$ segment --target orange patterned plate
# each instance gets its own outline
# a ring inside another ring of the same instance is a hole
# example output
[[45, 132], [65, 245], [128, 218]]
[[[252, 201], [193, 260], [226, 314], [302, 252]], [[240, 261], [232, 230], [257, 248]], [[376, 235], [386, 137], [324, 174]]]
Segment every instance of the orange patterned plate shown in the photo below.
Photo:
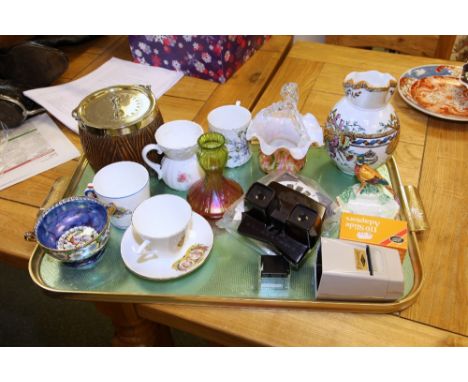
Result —
[[427, 65], [410, 69], [399, 78], [398, 85], [399, 93], [406, 102], [417, 109], [427, 114], [444, 119], [457, 121], [468, 122], [468, 88], [464, 86], [460, 80], [461, 71], [462, 67], [446, 65]]

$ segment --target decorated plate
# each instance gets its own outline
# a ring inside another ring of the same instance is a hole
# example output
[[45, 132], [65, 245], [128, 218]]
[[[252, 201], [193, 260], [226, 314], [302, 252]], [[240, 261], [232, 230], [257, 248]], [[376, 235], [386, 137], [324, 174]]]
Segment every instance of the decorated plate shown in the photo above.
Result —
[[133, 249], [139, 245], [136, 239], [131, 226], [126, 230], [122, 238], [121, 245], [121, 255], [126, 267], [134, 273], [144, 278], [154, 280], [164, 280], [175, 279], [186, 275], [194, 271], [198, 268], [205, 262], [209, 255], [213, 244], [213, 232], [209, 223], [200, 215], [193, 213], [192, 223], [192, 227], [181, 249], [175, 253], [173, 258], [160, 258], [145, 254], [137, 255]]
[[468, 122], [468, 88], [464, 86], [460, 79], [462, 68], [461, 66], [442, 65], [427, 65], [410, 69], [399, 78], [398, 85], [399, 93], [406, 102], [417, 109], [429, 115], [449, 120]]

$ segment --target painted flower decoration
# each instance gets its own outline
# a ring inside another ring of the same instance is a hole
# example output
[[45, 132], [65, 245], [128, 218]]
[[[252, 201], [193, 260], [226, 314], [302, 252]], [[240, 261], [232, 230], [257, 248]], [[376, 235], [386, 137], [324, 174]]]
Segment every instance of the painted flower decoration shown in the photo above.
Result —
[[152, 56], [151, 57], [151, 61], [153, 66], [161, 66], [161, 60], [158, 55], [154, 55]]
[[179, 71], [181, 69], [181, 65], [180, 62], [176, 61], [178, 60], [173, 60], [172, 62], [172, 66], [175, 70]]
[[205, 66], [202, 62], [198, 61], [195, 63], [195, 67], [198, 72], [204, 72], [205, 68]]
[[211, 61], [211, 57], [209, 53], [204, 52], [201, 56], [202, 60], [206, 63], [210, 63]]
[[138, 45], [138, 46], [141, 50], [142, 51], [147, 54], [150, 54], [151, 52], [151, 47], [147, 44], [143, 42], [140, 42]]
[[184, 272], [188, 271], [199, 264], [205, 257], [209, 248], [208, 246], [201, 244], [196, 244], [188, 248], [184, 256], [173, 264], [172, 267], [173, 269]]
[[179, 173], [177, 177], [177, 182], [181, 183], [185, 183], [189, 181], [190, 178], [188, 174], [184, 173]]

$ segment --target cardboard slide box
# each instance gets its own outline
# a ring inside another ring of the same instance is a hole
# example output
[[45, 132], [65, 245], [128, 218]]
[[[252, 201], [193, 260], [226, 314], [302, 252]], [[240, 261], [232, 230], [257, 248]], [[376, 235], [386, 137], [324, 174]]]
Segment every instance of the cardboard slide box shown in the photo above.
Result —
[[341, 217], [339, 239], [355, 241], [397, 249], [400, 254], [400, 260], [402, 264], [408, 247], [408, 229], [406, 221], [394, 220], [372, 216], [360, 215], [349, 213], [343, 213]]

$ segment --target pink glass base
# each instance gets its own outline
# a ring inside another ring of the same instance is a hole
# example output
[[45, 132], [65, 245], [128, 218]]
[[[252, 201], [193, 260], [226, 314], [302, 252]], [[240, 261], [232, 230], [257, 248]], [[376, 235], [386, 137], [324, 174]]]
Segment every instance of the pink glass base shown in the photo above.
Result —
[[217, 220], [221, 218], [229, 207], [238, 199], [243, 195], [243, 191], [240, 185], [233, 180], [222, 177], [217, 187], [210, 187], [211, 185], [203, 179], [194, 184], [190, 189], [187, 196], [187, 200], [195, 212], [210, 220]]
[[259, 155], [259, 164], [262, 171], [266, 173], [269, 173], [276, 170], [283, 170], [287, 171], [291, 173], [296, 173], [300, 171], [304, 166], [306, 161], [306, 157], [302, 158], [304, 159], [297, 160], [292, 157], [287, 150], [281, 149], [277, 149], [273, 154], [269, 155], [263, 154], [260, 150]]

